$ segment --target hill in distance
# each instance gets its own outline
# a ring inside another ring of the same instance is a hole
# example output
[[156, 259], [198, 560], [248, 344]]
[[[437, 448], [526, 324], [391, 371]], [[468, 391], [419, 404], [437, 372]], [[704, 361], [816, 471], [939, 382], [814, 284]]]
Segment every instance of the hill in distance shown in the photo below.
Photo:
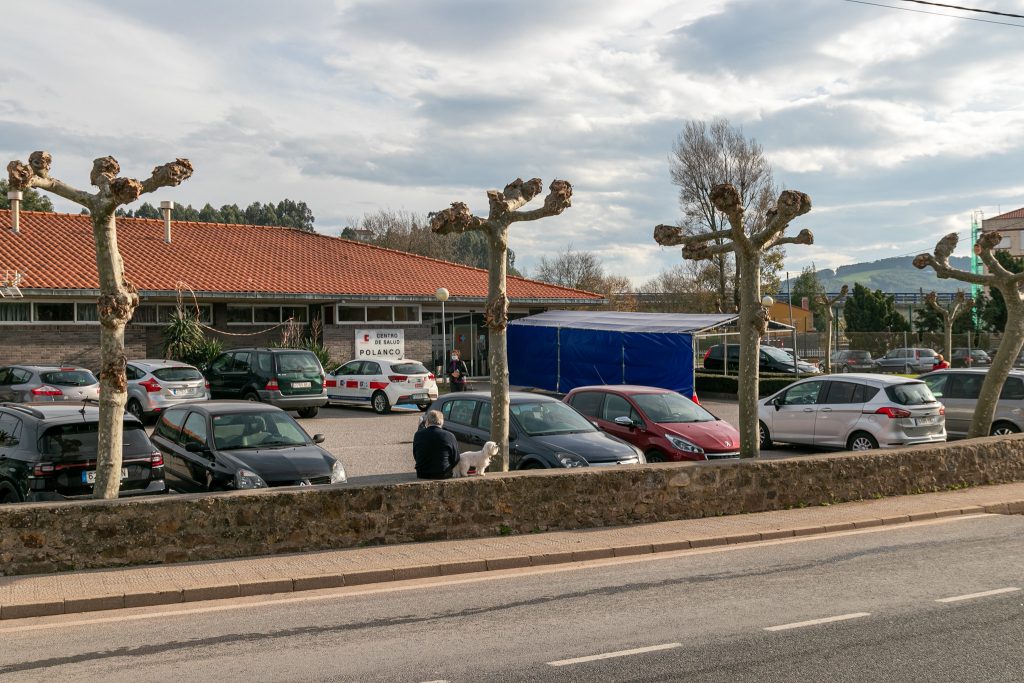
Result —
[[[918, 270], [912, 264], [913, 256], [890, 258], [869, 262], [841, 266], [836, 269], [824, 269], [817, 271], [818, 278], [827, 292], [838, 292], [844, 283], [852, 289], [854, 284], [858, 283], [872, 290], [878, 289], [888, 293], [906, 293], [924, 291], [955, 292], [959, 289], [969, 291], [970, 285], [957, 280], [937, 278], [933, 270], [929, 268]], [[956, 269], [970, 270], [970, 257], [950, 257], [950, 265]]]

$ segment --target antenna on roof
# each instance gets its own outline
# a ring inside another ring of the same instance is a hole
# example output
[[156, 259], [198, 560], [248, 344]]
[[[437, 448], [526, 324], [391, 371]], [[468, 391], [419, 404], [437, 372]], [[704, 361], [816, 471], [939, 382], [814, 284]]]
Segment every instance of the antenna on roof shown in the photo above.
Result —
[[0, 278], [0, 298], [23, 298], [20, 286], [25, 274], [17, 270], [6, 270]]

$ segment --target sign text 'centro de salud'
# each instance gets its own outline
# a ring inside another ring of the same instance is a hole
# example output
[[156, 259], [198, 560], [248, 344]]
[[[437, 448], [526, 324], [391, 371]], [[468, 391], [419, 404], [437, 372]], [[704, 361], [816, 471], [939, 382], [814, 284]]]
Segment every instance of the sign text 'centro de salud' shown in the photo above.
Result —
[[404, 357], [404, 329], [384, 329], [380, 330], [366, 329], [356, 329], [355, 334], [355, 358], [389, 358], [400, 359]]

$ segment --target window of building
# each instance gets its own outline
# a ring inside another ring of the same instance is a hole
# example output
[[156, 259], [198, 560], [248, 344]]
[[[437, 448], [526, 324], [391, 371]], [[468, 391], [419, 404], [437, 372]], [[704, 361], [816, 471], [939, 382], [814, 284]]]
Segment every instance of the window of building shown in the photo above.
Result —
[[22, 303], [0, 302], [0, 323], [6, 323], [31, 322], [31, 303]]
[[76, 314], [78, 322], [98, 322], [98, 307], [96, 303], [76, 303]]
[[[135, 309], [131, 322], [137, 324], [165, 324], [169, 323], [174, 312], [177, 308], [177, 304], [142, 304]], [[211, 304], [199, 304], [198, 309], [200, 322], [207, 325], [211, 325], [213, 321], [213, 308]], [[195, 314], [197, 309], [196, 304], [189, 304], [186, 309], [189, 314]]]
[[254, 306], [252, 309], [253, 313], [252, 318], [255, 324], [275, 324], [281, 322], [281, 311], [280, 307], [274, 306]]
[[421, 307], [417, 305], [346, 305], [336, 306], [336, 319], [338, 324], [367, 323], [388, 323], [397, 322], [419, 324], [421, 320]]
[[34, 304], [34, 320], [37, 322], [75, 322], [75, 304], [70, 302], [40, 302]]

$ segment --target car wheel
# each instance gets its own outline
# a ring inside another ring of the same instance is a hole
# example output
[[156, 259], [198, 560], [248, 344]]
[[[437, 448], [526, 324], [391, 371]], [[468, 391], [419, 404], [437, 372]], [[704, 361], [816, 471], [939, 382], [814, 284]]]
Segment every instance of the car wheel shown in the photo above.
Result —
[[759, 439], [760, 449], [763, 450], [771, 448], [773, 444], [769, 431], [765, 424], [759, 421]]
[[0, 482], [0, 504], [18, 503], [21, 499], [17, 491], [11, 483], [7, 482]]
[[301, 418], [312, 418], [316, 416], [319, 411], [319, 407], [315, 406], [311, 407], [302, 408], [297, 410], [298, 416]]
[[848, 439], [848, 450], [855, 451], [863, 451], [877, 449], [878, 444], [875, 438], [866, 432], [856, 432]]
[[420, 412], [425, 412], [429, 409], [430, 405], [431, 404], [418, 404], [417, 407], [418, 408]]
[[989, 435], [998, 436], [1019, 433], [1020, 429], [1012, 423], [1000, 421], [993, 424]]
[[143, 410], [140, 402], [137, 399], [133, 398], [128, 401], [126, 406], [126, 410], [140, 420], [143, 420]]
[[243, 400], [254, 402], [260, 402], [260, 396], [255, 392], [250, 391], [243, 396]]
[[651, 463], [666, 462], [667, 460], [666, 456], [661, 452], [657, 450], [652, 450], [645, 453], [646, 462]]
[[381, 391], [376, 391], [371, 398], [371, 406], [376, 413], [382, 415], [390, 412], [391, 407], [390, 402], [386, 394]]

